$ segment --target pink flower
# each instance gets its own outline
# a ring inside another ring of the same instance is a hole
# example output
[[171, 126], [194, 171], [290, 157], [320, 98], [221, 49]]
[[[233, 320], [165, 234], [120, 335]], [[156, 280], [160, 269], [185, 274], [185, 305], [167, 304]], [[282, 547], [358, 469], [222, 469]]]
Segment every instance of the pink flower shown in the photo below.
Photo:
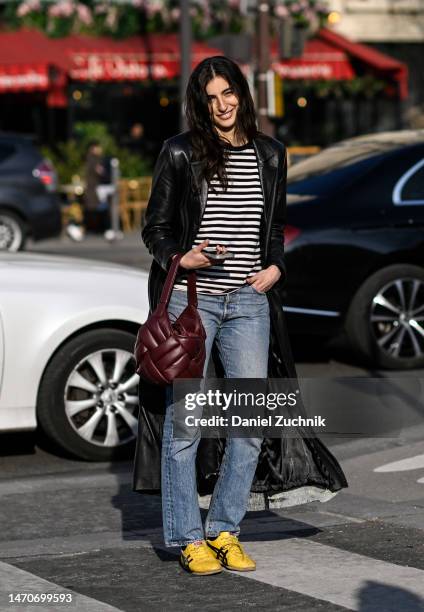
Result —
[[285, 5], [284, 5], [279, 4], [275, 6], [274, 12], [277, 17], [281, 18], [285, 18], [289, 16], [289, 11]]
[[181, 13], [180, 8], [177, 7], [173, 7], [170, 12], [171, 18], [173, 21], [177, 21], [180, 19], [180, 15]]
[[116, 26], [117, 20], [118, 14], [117, 16], [117, 11], [116, 7], [111, 7], [108, 12], [107, 16], [105, 20], [105, 24], [112, 29]]
[[66, 17], [70, 17], [75, 11], [75, 6], [73, 2], [71, 1], [67, 1], [65, 0], [63, 4], [63, 15]]
[[23, 2], [25, 3], [20, 4], [17, 10], [17, 16], [20, 17], [25, 17], [31, 10], [27, 3]]
[[48, 13], [49, 17], [55, 18], [56, 17], [60, 17], [61, 15], [61, 8], [58, 4], [54, 4], [48, 8]]
[[290, 12], [293, 14], [293, 13], [297, 13], [301, 12], [302, 8], [301, 6], [298, 2], [294, 2], [296, 3], [291, 4], [289, 8], [290, 8]]
[[39, 0], [27, 0], [24, 2], [18, 7], [17, 14], [19, 17], [23, 17], [30, 13], [31, 12], [39, 12], [41, 9], [41, 5]]
[[61, 11], [60, 7], [56, 4], [57, 5], [53, 5], [48, 8], [48, 15], [51, 17], [59, 17], [61, 12]]
[[75, 10], [75, 6], [71, 0], [62, 0], [52, 5], [48, 10], [48, 14], [50, 17], [65, 18], [72, 16]]
[[83, 24], [88, 26], [92, 24], [93, 20], [91, 12], [87, 5], [81, 4], [83, 3], [78, 3], [77, 6], [77, 10], [78, 18], [81, 22]]
[[106, 4], [97, 4], [94, 9], [94, 13], [97, 15], [106, 13], [108, 10], [108, 8]]
[[164, 9], [164, 4], [162, 0], [151, 0], [153, 1], [148, 1], [146, 4], [146, 12], [148, 17], [152, 17], [158, 13], [162, 12]]

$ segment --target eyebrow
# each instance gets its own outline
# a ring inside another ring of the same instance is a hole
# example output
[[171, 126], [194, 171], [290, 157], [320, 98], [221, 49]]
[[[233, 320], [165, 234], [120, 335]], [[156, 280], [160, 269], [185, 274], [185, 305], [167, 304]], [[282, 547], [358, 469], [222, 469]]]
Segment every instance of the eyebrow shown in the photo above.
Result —
[[[230, 86], [226, 88], [220, 93], [225, 93], [227, 91], [231, 89], [234, 89], [232, 88], [234, 87]], [[215, 97], [215, 95], [213, 94], [207, 94], [207, 97]]]

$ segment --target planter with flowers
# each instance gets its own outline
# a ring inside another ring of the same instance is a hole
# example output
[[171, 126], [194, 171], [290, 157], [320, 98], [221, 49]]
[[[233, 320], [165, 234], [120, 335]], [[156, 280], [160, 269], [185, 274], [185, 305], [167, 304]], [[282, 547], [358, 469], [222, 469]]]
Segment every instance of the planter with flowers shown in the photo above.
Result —
[[284, 3], [276, 2], [274, 6], [274, 16], [278, 19], [289, 19], [295, 28], [301, 30], [306, 30], [313, 34], [313, 33], [326, 24], [329, 12], [328, 7], [322, 2], [317, 2], [317, 0], [286, 0]]
[[73, 0], [59, 0], [55, 2], [47, 2], [44, 0], [25, 0], [21, 2], [12, 2], [6, 8], [3, 14], [3, 20], [6, 25], [13, 29], [18, 29], [21, 27], [35, 28], [44, 32], [51, 37], [61, 37], [66, 36], [72, 33], [88, 33], [93, 23], [92, 13], [90, 8], [87, 4]]
[[[77, 33], [124, 38], [141, 33], [178, 32], [180, 25], [180, 11], [179, 0], [10, 0], [6, 5], [3, 12], [3, 22], [6, 27], [17, 28], [25, 26], [39, 29], [53, 37], [59, 37]], [[249, 33], [254, 29], [255, 10], [247, 14], [241, 10], [240, 0], [191, 0], [189, 8], [194, 38], [200, 40], [223, 35]], [[283, 20], [290, 20], [296, 36], [303, 37], [312, 33], [325, 23], [328, 11], [322, 0], [275, 0], [271, 14], [271, 33], [275, 34]]]
[[273, 16], [271, 22], [273, 34], [277, 34], [279, 40], [280, 50], [280, 57], [283, 59], [301, 56], [307, 40], [319, 29], [326, 24], [327, 19], [329, 12], [325, 5], [315, 0], [288, 0], [283, 5], [280, 1], [274, 5]]
[[47, 26], [47, 13], [45, 4], [43, 4], [41, 0], [26, 0], [22, 2], [14, 2], [6, 3], [3, 14], [3, 20], [6, 25], [13, 29], [17, 29], [20, 27], [24, 27], [33, 28], [45, 31]]
[[[180, 23], [180, 9], [178, 0], [130, 0], [126, 2], [109, 0], [58, 0], [53, 2], [49, 0], [11, 0], [6, 6], [3, 13], [3, 21], [6, 27], [16, 29], [24, 26], [38, 29], [53, 37], [65, 36], [74, 33], [112, 36], [118, 38], [124, 38], [143, 32], [151, 33], [162, 32], [178, 32]], [[237, 33], [246, 29], [247, 17], [240, 12], [240, 0], [230, 0], [226, 3], [216, 0], [197, 0], [190, 3], [190, 12], [194, 38], [203, 39], [222, 33]]]

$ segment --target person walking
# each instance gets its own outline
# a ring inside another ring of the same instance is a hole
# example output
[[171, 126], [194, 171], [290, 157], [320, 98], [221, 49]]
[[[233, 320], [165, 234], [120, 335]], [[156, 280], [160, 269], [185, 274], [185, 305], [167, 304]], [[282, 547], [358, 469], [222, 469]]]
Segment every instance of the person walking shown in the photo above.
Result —
[[[202, 61], [191, 74], [186, 91], [185, 108], [189, 129], [166, 140], [156, 162], [142, 238], [153, 258], [149, 280], [149, 302], [151, 311], [155, 310], [170, 265], [175, 256], [182, 255], [168, 307], [170, 319], [178, 317], [187, 305], [187, 272], [196, 269], [198, 308], [206, 334], [205, 377], [211, 355], [221, 367], [226, 378], [296, 377], [282, 307], [281, 289], [286, 281], [283, 235], [285, 221], [287, 160], [285, 145], [257, 130], [255, 109], [247, 81], [236, 63], [227, 57], [215, 56]], [[293, 440], [227, 437], [223, 453], [217, 440], [203, 440], [198, 429], [193, 438], [185, 440], [172, 437], [174, 412], [172, 385], [161, 387], [139, 380], [140, 418], [134, 470], [134, 490], [142, 492], [161, 490], [164, 541], [167, 547], [181, 547], [180, 564], [192, 574], [205, 575], [220, 573], [223, 568], [242, 571], [253, 571], [257, 565], [239, 541], [240, 524], [247, 510], [250, 491], [298, 493], [299, 486], [308, 489], [310, 501], [333, 494], [348, 484], [337, 461], [317, 438], [303, 439], [301, 433]], [[209, 509], [203, 526], [198, 501], [198, 493], [212, 493]], [[234, 253], [232, 258], [217, 259], [216, 254]], [[204, 252], [205, 247], [212, 247], [216, 253]]]
[[[107, 241], [111, 241], [115, 240], [116, 236], [114, 231], [111, 227], [111, 220], [110, 207], [107, 194], [102, 199], [99, 195], [103, 187], [109, 187], [110, 183], [110, 173], [107, 166], [111, 163], [105, 159], [103, 155], [103, 148], [100, 142], [96, 140], [88, 142], [84, 168], [85, 180], [85, 188], [83, 198], [83, 211], [85, 231], [103, 232], [104, 237]], [[75, 232], [68, 232], [73, 239], [81, 240], [84, 236], [78, 237]]]

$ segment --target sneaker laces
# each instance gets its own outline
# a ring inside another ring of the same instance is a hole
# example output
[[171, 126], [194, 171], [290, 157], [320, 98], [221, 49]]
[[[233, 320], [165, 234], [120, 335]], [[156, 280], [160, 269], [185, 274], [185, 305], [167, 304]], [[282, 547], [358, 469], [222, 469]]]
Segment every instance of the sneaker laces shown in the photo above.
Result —
[[236, 547], [237, 550], [233, 551], [244, 557], [244, 553], [243, 549], [236, 536], [232, 534], [227, 534], [220, 537], [222, 543], [221, 548], [224, 548], [224, 550], [228, 550], [230, 548]]
[[199, 559], [203, 558], [206, 559], [210, 559], [210, 552], [206, 544], [206, 542], [198, 542], [200, 543], [195, 542], [191, 544], [196, 548], [191, 551], [191, 552], [195, 554]]

